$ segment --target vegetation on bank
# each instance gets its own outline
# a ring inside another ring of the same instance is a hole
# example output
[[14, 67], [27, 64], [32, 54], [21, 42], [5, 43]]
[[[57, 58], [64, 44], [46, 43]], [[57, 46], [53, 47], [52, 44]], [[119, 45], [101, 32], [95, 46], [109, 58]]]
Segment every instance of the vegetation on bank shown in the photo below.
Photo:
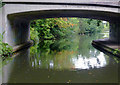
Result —
[[0, 9], [2, 6], [2, 1], [0, 0]]
[[7, 55], [7, 57], [11, 55], [12, 53], [13, 48], [9, 45], [8, 44], [3, 42], [2, 39], [3, 41], [3, 36], [5, 32], [4, 31], [1, 35], [0, 33], [0, 56], [4, 59]]
[[113, 54], [119, 56], [120, 58], [120, 49], [114, 49]]
[[[4, 61], [5, 57], [7, 57], [11, 56], [13, 48], [9, 45], [8, 44], [3, 42], [3, 36], [5, 32], [1, 33], [3, 34], [0, 33], [0, 58], [1, 56]], [[4, 3], [3, 4], [1, 0], [0, 2], [0, 8], [4, 6], [2, 5], [6, 5]], [[1, 10], [0, 9], [0, 11], [1, 11]]]
[[104, 24], [101, 20], [88, 19], [82, 18], [49, 18], [45, 19], [40, 19], [32, 21], [30, 27], [31, 31], [30, 29], [31, 33], [30, 32], [31, 36], [31, 40], [33, 40], [35, 42], [41, 40], [39, 41], [44, 40], [48, 40], [57, 39], [64, 38], [68, 36], [71, 36], [73, 34], [81, 34], [79, 35], [86, 34], [90, 34], [103, 31], [104, 30], [109, 28], [109, 24], [108, 23]]
[[[34, 42], [35, 40], [33, 40], [33, 37], [35, 37], [37, 35], [39, 37], [40, 40], [46, 40], [47, 39], [47, 40], [50, 40], [50, 39], [60, 38], [65, 36], [68, 35], [68, 33], [71, 33], [71, 32], [73, 29], [67, 29], [70, 28], [73, 25], [70, 23], [70, 20], [68, 20], [68, 18], [47, 18], [47, 19], [39, 19], [39, 20], [35, 20], [31, 22], [30, 29], [31, 29], [31, 35], [32, 35], [32, 33], [36, 33], [36, 35], [35, 36], [31, 36], [31, 38]], [[33, 30], [34, 32], [32, 32]], [[71, 31], [70, 30], [71, 30]], [[69, 32], [68, 32], [69, 31]]]
[[[86, 19], [84, 18], [79, 18], [79, 24], [78, 22], [79, 26], [79, 30], [80, 34], [90, 34], [94, 33], [99, 32], [99, 33], [108, 29], [109, 29], [109, 23], [108, 22], [104, 23], [103, 22], [102, 20]], [[105, 22], [105, 21], [104, 20], [104, 22]]]
[[4, 6], [5, 4], [1, 2], [3, 1], [0, 0], [0, 8]]

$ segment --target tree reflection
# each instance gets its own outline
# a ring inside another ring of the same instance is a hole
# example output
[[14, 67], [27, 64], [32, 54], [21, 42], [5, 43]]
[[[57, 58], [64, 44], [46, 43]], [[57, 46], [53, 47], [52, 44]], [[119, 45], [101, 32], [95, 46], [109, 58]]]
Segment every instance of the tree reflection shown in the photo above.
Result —
[[93, 34], [95, 35], [85, 35], [79, 36], [81, 35], [75, 35], [71, 37], [63, 39], [57, 40], [45, 40], [40, 42], [37, 46], [33, 46], [30, 50], [34, 49], [37, 51], [30, 51], [31, 57], [31, 66], [36, 68], [53, 69], [63, 70], [64, 69], [83, 69], [98, 68], [103, 67], [109, 62], [106, 62], [106, 59], [103, 53], [93, 48], [91, 44], [92, 40], [101, 38], [103, 36], [101, 35], [97, 35]]

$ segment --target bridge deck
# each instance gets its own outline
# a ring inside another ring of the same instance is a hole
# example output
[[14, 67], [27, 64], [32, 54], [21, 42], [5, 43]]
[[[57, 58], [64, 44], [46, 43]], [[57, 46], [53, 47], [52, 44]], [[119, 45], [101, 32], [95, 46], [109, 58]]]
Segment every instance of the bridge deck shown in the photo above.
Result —
[[120, 1], [118, 0], [83, 0], [85, 1], [81, 0], [2, 0], [2, 2], [7, 3], [34, 3], [32, 4], [41, 3], [49, 3], [47, 4], [52, 3], [59, 3], [59, 4], [63, 3], [61, 4], [65, 3], [68, 4], [66, 3], [73, 4], [94, 4], [105, 5], [116, 6], [120, 6]]

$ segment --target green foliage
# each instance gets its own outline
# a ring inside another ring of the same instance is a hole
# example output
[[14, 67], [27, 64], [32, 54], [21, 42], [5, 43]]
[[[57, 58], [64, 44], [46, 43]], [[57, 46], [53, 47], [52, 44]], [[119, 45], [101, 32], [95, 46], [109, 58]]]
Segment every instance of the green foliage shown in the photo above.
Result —
[[[87, 34], [85, 33], [89, 34], [87, 33], [93, 33], [102, 31], [104, 29], [104, 25], [101, 20], [88, 19], [80, 18], [79, 21], [80, 27], [79, 25], [80, 29], [80, 34]], [[106, 28], [107, 28], [107, 27], [106, 26]]]
[[119, 49], [115, 49], [113, 53], [114, 54], [119, 54], [120, 52], [120, 50]]
[[39, 40], [45, 40], [59, 39], [67, 36], [71, 36], [74, 33], [85, 34], [89, 34], [93, 33], [100, 32], [109, 28], [109, 24], [107, 24], [109, 23], [105, 24], [100, 20], [89, 19], [81, 18], [46, 18], [48, 19], [43, 19], [33, 20], [31, 23], [30, 28], [32, 32], [31, 33], [31, 40], [36, 41], [38, 40], [38, 36], [39, 38]]
[[4, 6], [5, 4], [4, 2], [3, 4], [1, 0], [0, 1], [0, 8]]
[[103, 31], [105, 31], [109, 29], [109, 23], [108, 21], [105, 25], [104, 23], [104, 27]]
[[38, 31], [33, 28], [30, 28], [30, 37], [31, 35], [30, 39], [34, 41], [34, 43], [35, 43], [39, 42], [39, 38], [38, 35], [39, 35]]
[[120, 62], [119, 58], [115, 57], [114, 56], [114, 61], [115, 59], [116, 63], [119, 63]]
[[[32, 21], [30, 26], [32, 26], [30, 28], [35, 30], [33, 31], [35, 31], [39, 32], [35, 34], [38, 35], [40, 41], [41, 40], [47, 40], [45, 39], [49, 40], [57, 38], [66, 37], [64, 36], [68, 35], [68, 33], [72, 32], [72, 30], [67, 28], [71, 28], [69, 27], [73, 26], [73, 24], [71, 24], [69, 20], [67, 19], [69, 18], [49, 18], [45, 19], [41, 19]], [[32, 36], [31, 34], [31, 38], [32, 40]]]
[[0, 0], [0, 9], [2, 6], [2, 1]]
[[5, 57], [6, 56], [10, 56], [12, 54], [12, 50], [13, 50], [11, 46], [6, 43], [4, 43], [2, 42], [3, 36], [3, 34], [6, 32], [2, 32], [4, 33], [0, 34], [0, 56]]

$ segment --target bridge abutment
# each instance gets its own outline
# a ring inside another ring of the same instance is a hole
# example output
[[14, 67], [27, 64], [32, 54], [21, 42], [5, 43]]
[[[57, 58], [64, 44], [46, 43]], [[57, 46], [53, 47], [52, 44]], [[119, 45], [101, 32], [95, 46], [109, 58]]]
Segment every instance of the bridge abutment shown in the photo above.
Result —
[[120, 23], [119, 25], [120, 20], [116, 19], [116, 21], [110, 21], [109, 37], [108, 39], [105, 39], [93, 40], [92, 45], [96, 48], [105, 53], [109, 53], [116, 56], [120, 57], [120, 50], [119, 52], [120, 48]]
[[120, 20], [116, 19], [116, 21], [112, 22], [110, 22], [110, 28], [109, 35], [109, 39], [110, 41], [115, 43], [119, 45], [120, 45]]
[[29, 21], [28, 20], [17, 17], [18, 18], [9, 17], [8, 15], [7, 19], [5, 31], [5, 37], [4, 42], [5, 42], [12, 46], [16, 46], [27, 42], [29, 40], [30, 36], [30, 32]]

